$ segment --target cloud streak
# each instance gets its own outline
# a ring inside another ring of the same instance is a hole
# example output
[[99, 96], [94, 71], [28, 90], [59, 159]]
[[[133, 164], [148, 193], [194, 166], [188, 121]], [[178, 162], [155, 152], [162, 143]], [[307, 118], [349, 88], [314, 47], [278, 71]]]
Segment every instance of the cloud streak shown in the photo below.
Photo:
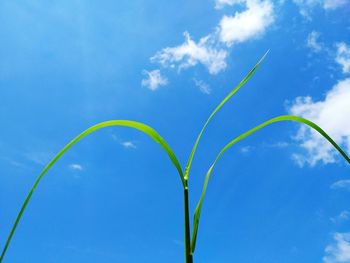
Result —
[[341, 189], [347, 190], [350, 191], [350, 180], [339, 180], [332, 184], [330, 188], [334, 190]]

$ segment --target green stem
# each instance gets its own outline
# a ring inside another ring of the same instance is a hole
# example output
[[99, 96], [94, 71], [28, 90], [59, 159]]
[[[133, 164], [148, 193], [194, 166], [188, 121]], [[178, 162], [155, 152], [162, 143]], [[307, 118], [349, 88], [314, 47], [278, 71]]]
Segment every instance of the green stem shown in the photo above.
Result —
[[185, 180], [184, 197], [184, 210], [185, 230], [185, 262], [188, 263], [193, 263], [193, 258], [191, 252], [191, 247], [190, 249], [191, 244], [190, 229], [189, 209], [189, 204], [188, 191], [187, 180]]

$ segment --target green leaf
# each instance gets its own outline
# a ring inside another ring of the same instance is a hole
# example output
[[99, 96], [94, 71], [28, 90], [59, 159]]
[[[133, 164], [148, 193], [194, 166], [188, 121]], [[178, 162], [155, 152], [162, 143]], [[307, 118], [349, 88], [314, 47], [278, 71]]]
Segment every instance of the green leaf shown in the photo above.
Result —
[[149, 126], [142, 123], [128, 120], [112, 120], [110, 121], [102, 122], [95, 125], [87, 129], [78, 135], [63, 148], [47, 165], [39, 175], [34, 183], [23, 204], [16, 218], [14, 225], [13, 225], [4, 247], [2, 253], [0, 257], [0, 263], [1, 263], [5, 255], [11, 240], [19, 222], [37, 186], [43, 177], [53, 165], [57, 162], [59, 158], [75, 144], [83, 138], [88, 135], [98, 130], [106, 127], [117, 126], [121, 126], [133, 128], [138, 130], [148, 135], [163, 148], [169, 157], [171, 161], [177, 170], [183, 185], [185, 187], [185, 182], [183, 174], [182, 169], [175, 155], [169, 146], [166, 142], [154, 129]]
[[191, 248], [192, 254], [195, 250], [198, 228], [199, 222], [202, 206], [206, 191], [208, 183], [214, 167], [221, 156], [232, 146], [243, 139], [255, 132], [270, 124], [277, 122], [286, 121], [293, 121], [302, 123], [307, 125], [322, 135], [325, 139], [329, 141], [338, 152], [343, 156], [346, 161], [350, 164], [350, 159], [347, 155], [329, 135], [322, 129], [314, 123], [306, 119], [300, 117], [288, 115], [285, 115], [273, 118], [255, 127], [237, 137], [228, 143], [219, 153], [210, 167], [206, 175], [200, 199], [195, 210], [193, 224], [192, 240], [191, 244]]
[[193, 159], [195, 153], [198, 145], [203, 133], [210, 121], [213, 117], [220, 109], [237, 91], [248, 81], [258, 68], [263, 61], [267, 55], [269, 51], [267, 51], [264, 55], [259, 61], [240, 83], [227, 95], [213, 111], [210, 115], [206, 121], [199, 134], [196, 140], [189, 157], [185, 170], [184, 177], [186, 181], [187, 181], [189, 174], [189, 173]]

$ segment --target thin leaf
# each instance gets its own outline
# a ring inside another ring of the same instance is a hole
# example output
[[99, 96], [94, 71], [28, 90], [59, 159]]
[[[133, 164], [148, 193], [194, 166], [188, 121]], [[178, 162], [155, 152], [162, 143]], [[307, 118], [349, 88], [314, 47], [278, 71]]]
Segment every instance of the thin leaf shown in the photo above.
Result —
[[75, 144], [83, 138], [88, 135], [98, 130], [106, 127], [117, 126], [121, 126], [133, 128], [138, 130], [148, 135], [163, 148], [169, 157], [173, 164], [177, 170], [180, 176], [183, 186], [185, 186], [184, 176], [180, 165], [175, 155], [169, 146], [166, 142], [154, 129], [149, 126], [142, 123], [128, 120], [112, 120], [110, 121], [102, 122], [95, 125], [87, 129], [78, 135], [63, 148], [48, 164], [39, 175], [34, 183], [23, 204], [18, 214], [14, 224], [7, 239], [7, 240], [0, 257], [0, 263], [1, 263], [5, 255], [11, 240], [19, 222], [37, 186], [43, 177], [48, 171], [64, 153], [68, 150]]
[[347, 155], [331, 137], [322, 129], [314, 123], [306, 119], [300, 117], [288, 115], [285, 115], [273, 118], [265, 122], [242, 134], [231, 141], [221, 150], [210, 167], [206, 175], [200, 199], [198, 203], [194, 214], [193, 227], [191, 249], [192, 253], [194, 252], [196, 243], [199, 222], [202, 206], [208, 183], [214, 167], [221, 156], [232, 146], [243, 139], [255, 132], [270, 124], [277, 122], [286, 121], [293, 121], [302, 123], [307, 125], [319, 133], [332, 144], [335, 149], [343, 156], [346, 161], [350, 164], [350, 159]]
[[263, 61], [267, 55], [269, 51], [267, 51], [264, 55], [259, 61], [253, 68], [240, 83], [227, 95], [213, 111], [210, 115], [206, 121], [199, 134], [196, 140], [189, 157], [186, 167], [184, 175], [185, 180], [187, 180], [193, 159], [195, 153], [200, 140], [203, 133], [210, 121], [213, 117], [220, 109], [237, 91], [248, 81], [258, 68]]

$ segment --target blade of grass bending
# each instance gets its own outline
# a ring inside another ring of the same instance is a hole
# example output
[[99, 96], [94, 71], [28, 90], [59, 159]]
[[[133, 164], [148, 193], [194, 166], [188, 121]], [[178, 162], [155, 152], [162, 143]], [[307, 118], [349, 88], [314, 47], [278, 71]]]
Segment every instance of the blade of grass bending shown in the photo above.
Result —
[[2, 262], [7, 250], [11, 240], [24, 211], [27, 206], [29, 201], [37, 186], [43, 177], [56, 161], [68, 150], [76, 143], [86, 136], [98, 130], [106, 127], [117, 126], [121, 126], [133, 128], [138, 130], [148, 135], [163, 148], [169, 157], [173, 164], [177, 170], [180, 176], [183, 186], [185, 186], [184, 176], [180, 165], [175, 155], [169, 146], [166, 142], [154, 129], [149, 126], [142, 123], [128, 120], [112, 120], [110, 121], [102, 122], [90, 127], [81, 133], [68, 143], [47, 165], [38, 176], [26, 198], [17, 216], [14, 224], [7, 239], [6, 243], [2, 251], [0, 258], [0, 263]]
[[206, 121], [199, 134], [196, 140], [189, 157], [185, 170], [184, 176], [185, 180], [187, 180], [194, 155], [202, 135], [207, 126], [212, 118], [220, 109], [237, 91], [248, 81], [258, 68], [263, 61], [267, 55], [269, 51], [267, 51], [264, 55], [259, 61], [250, 71], [245, 77], [220, 103], [213, 111], [210, 115]]
[[198, 230], [199, 221], [201, 212], [202, 205], [206, 191], [208, 183], [214, 167], [221, 156], [232, 146], [243, 139], [255, 132], [270, 124], [277, 122], [286, 121], [293, 121], [302, 123], [307, 125], [321, 134], [324, 138], [330, 142], [337, 151], [343, 156], [346, 161], [350, 164], [350, 159], [347, 155], [333, 139], [321, 128], [316, 124], [308, 120], [301, 117], [294, 116], [288, 115], [283, 115], [271, 119], [253, 128], [237, 137], [228, 143], [219, 153], [210, 167], [206, 175], [200, 199], [195, 210], [193, 223], [193, 227], [191, 249], [192, 253], [194, 252], [195, 248]]

